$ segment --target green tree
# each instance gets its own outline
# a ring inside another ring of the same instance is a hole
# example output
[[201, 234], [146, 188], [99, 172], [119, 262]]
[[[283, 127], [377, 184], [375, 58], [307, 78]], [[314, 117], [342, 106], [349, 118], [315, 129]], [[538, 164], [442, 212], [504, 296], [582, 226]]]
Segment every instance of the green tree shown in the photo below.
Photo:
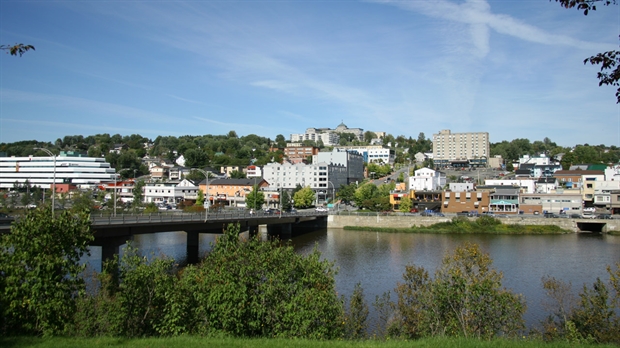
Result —
[[[620, 86], [620, 51], [616, 50], [599, 53], [584, 60], [584, 64], [601, 65], [600, 71], [596, 74], [599, 80], [599, 86], [605, 85]], [[560, 3], [562, 7], [569, 8], [576, 8], [583, 11], [584, 15], [588, 15], [590, 11], [596, 11], [596, 2], [607, 6], [612, 4], [616, 4], [616, 0], [554, 0]], [[616, 93], [617, 103], [620, 103], [620, 88], [618, 88]]]
[[399, 211], [404, 212], [408, 212], [411, 210], [412, 206], [412, 202], [409, 196], [403, 196], [401, 200], [399, 206]]
[[198, 334], [230, 335], [240, 337], [267, 337], [325, 339], [335, 339], [342, 336], [344, 313], [343, 304], [336, 294], [333, 263], [322, 258], [316, 249], [308, 255], [297, 254], [291, 245], [283, 246], [278, 241], [262, 242], [255, 238], [243, 242], [239, 238], [239, 225], [229, 225], [224, 235], [218, 239], [213, 249], [199, 266], [186, 268], [180, 281], [187, 288], [183, 297], [190, 297], [188, 309], [193, 317], [185, 322], [193, 327], [188, 331]]
[[86, 266], [80, 263], [80, 258], [88, 252], [88, 244], [94, 239], [90, 229], [90, 219], [87, 210], [75, 213], [65, 211], [52, 218], [51, 207], [29, 211], [26, 216], [13, 223], [10, 233], [0, 236], [0, 288], [0, 324], [3, 332], [51, 335], [60, 334], [71, 321], [75, 308], [75, 296], [84, 291], [84, 281], [79, 275]]
[[204, 206], [205, 200], [205, 196], [203, 191], [202, 190], [198, 190], [197, 197], [195, 205], [198, 206]]
[[72, 194], [71, 200], [71, 211], [75, 212], [82, 211], [89, 211], [89, 212], [94, 210], [95, 204], [93, 197], [92, 191], [77, 191]]
[[293, 197], [294, 203], [295, 208], [307, 208], [313, 206], [315, 202], [315, 194], [313, 190], [309, 187], [305, 187], [295, 193]]
[[252, 209], [257, 210], [261, 209], [263, 205], [265, 202], [265, 197], [263, 192], [259, 190], [259, 189], [258, 185], [254, 185], [252, 191], [246, 195], [245, 200], [246, 206], [248, 209]]
[[291, 210], [292, 207], [291, 198], [288, 192], [289, 191], [283, 190], [281, 200], [281, 208], [283, 211], [287, 211]]
[[143, 191], [145, 184], [144, 180], [138, 180], [134, 183], [133, 194], [133, 200], [132, 205], [134, 208], [141, 207], [143, 203], [144, 192]]
[[363, 209], [369, 209], [373, 210], [374, 204], [372, 200], [377, 194], [377, 186], [372, 183], [366, 183], [357, 188], [355, 192], [354, 198], [355, 204], [359, 207]]
[[396, 290], [398, 301], [395, 305], [397, 313], [397, 331], [400, 335], [410, 338], [439, 335], [476, 337], [488, 339], [500, 335], [511, 337], [519, 333], [524, 327], [523, 316], [525, 304], [523, 299], [502, 287], [501, 282], [503, 275], [492, 268], [492, 261], [488, 254], [482, 252], [476, 244], [466, 244], [444, 258], [441, 266], [436, 272], [433, 280], [422, 267], [407, 266], [403, 277], [404, 283], [399, 283]]
[[239, 179], [246, 178], [246, 174], [241, 171], [235, 170], [230, 173], [230, 178]]
[[367, 303], [365, 301], [363, 289], [360, 283], [357, 283], [350, 298], [348, 309], [346, 313], [345, 328], [345, 338], [353, 340], [357, 340], [366, 338], [367, 334], [366, 334], [368, 326], [367, 321], [369, 311]]
[[344, 204], [345, 203], [353, 202], [355, 197], [355, 192], [357, 188], [357, 186], [354, 182], [350, 184], [341, 186], [336, 194], [337, 198], [341, 200]]

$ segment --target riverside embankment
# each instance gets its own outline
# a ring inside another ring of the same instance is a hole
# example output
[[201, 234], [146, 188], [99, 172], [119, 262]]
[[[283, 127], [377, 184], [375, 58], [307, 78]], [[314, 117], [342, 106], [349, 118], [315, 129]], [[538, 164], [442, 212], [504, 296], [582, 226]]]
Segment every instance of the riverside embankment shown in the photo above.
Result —
[[[328, 228], [343, 228], [347, 226], [381, 227], [386, 228], [409, 228], [413, 226], [429, 226], [441, 222], [450, 221], [453, 217], [449, 216], [443, 217], [412, 215], [396, 215], [381, 213], [335, 214], [328, 215]], [[601, 232], [620, 231], [620, 220], [612, 219], [607, 220], [597, 219], [544, 218], [540, 217], [519, 216], [511, 216], [499, 219], [503, 224], [530, 225], [556, 225], [563, 229], [574, 232]], [[467, 218], [474, 221], [476, 218]]]

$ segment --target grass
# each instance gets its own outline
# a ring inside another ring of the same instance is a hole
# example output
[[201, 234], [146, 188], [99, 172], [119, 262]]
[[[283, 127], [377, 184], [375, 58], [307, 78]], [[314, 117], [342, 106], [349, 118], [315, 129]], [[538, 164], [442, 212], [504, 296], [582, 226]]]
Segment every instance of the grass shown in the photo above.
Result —
[[350, 230], [380, 232], [395, 232], [418, 233], [451, 234], [499, 234], [503, 235], [516, 234], [562, 234], [571, 232], [554, 225], [528, 225], [504, 224], [499, 220], [495, 218], [486, 216], [482, 216], [472, 221], [466, 218], [458, 217], [454, 218], [450, 221], [437, 223], [429, 226], [413, 226], [409, 228], [372, 227], [364, 226], [345, 226], [344, 230]]
[[6, 348], [23, 347], [58, 348], [87, 347], [92, 348], [109, 347], [180, 348], [207, 347], [246, 347], [267, 348], [304, 347], [313, 348], [332, 347], [336, 348], [345, 347], [389, 348], [408, 347], [455, 347], [462, 348], [487, 347], [491, 348], [526, 347], [565, 348], [572, 347], [618, 347], [613, 345], [578, 344], [566, 342], [546, 342], [534, 340], [516, 340], [498, 339], [487, 341], [459, 338], [430, 338], [411, 341], [403, 340], [387, 340], [343, 341], [337, 340], [321, 341], [298, 339], [252, 339], [230, 338], [207, 338], [191, 336], [181, 336], [166, 338], [150, 338], [128, 339], [101, 337], [102, 338], [62, 338], [14, 337], [6, 338], [0, 337], [0, 346]]

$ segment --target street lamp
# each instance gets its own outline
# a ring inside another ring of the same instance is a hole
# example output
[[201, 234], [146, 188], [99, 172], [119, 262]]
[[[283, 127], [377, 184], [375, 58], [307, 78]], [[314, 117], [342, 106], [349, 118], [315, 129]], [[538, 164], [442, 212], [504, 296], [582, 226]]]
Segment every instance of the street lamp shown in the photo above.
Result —
[[193, 169], [198, 171], [205, 175], [206, 185], [206, 192], [207, 206], [205, 210], [205, 223], [208, 219], [208, 211], [210, 206], [209, 191], [209, 177], [208, 172], [198, 168], [193, 168]]
[[50, 186], [52, 189], [52, 218], [54, 217], [55, 201], [55, 191], [56, 171], [56, 155], [54, 154], [49, 150], [45, 148], [33, 148], [36, 150], [41, 150], [45, 152], [49, 155], [53, 157], [53, 181], [51, 185]]
[[[329, 182], [327, 183], [332, 185], [332, 204], [336, 203], [335, 202], [335, 188], [334, 184], [330, 181], [327, 181]], [[329, 188], [329, 185], [328, 186]]]

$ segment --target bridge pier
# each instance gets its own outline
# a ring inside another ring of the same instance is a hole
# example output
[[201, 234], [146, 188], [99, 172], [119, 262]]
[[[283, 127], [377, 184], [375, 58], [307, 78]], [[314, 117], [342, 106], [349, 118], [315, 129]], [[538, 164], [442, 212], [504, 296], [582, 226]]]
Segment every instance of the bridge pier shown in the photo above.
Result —
[[124, 236], [120, 237], [112, 238], [107, 238], [98, 244], [102, 247], [102, 265], [106, 261], [114, 259], [114, 257], [120, 253], [120, 247], [128, 242], [133, 240], [133, 236]]
[[187, 264], [196, 264], [200, 261], [199, 254], [199, 245], [200, 233], [196, 231], [192, 231], [190, 232], [186, 232], [186, 244]]

